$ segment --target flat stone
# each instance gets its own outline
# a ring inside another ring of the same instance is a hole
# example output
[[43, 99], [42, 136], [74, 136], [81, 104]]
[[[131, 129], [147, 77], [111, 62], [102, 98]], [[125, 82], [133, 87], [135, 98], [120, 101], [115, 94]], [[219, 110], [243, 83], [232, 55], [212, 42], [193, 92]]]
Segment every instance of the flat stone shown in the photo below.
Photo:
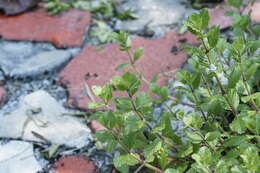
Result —
[[[88, 146], [91, 140], [92, 140], [91, 131], [83, 122], [83, 120], [69, 115], [63, 115], [70, 112], [62, 107], [57, 101], [46, 92], [41, 90], [35, 92], [28, 95], [21, 99], [19, 105], [17, 109], [9, 114], [3, 115], [0, 116], [0, 137], [7, 138], [13, 138], [15, 139], [20, 138], [26, 140], [41, 142], [47, 142], [64, 145], [71, 147], [76, 147], [80, 148], [84, 146]], [[41, 138], [38, 137], [40, 134]], [[43, 137], [45, 139], [40, 139]]]
[[7, 16], [0, 15], [0, 35], [8, 40], [15, 40], [38, 41], [48, 41], [53, 43], [58, 47], [74, 47], [81, 46], [86, 28], [89, 26], [91, 18], [90, 13], [86, 11], [81, 11], [76, 9], [72, 9], [67, 12], [61, 14], [57, 16], [49, 16], [45, 9], [40, 8], [34, 11], [15, 16], [5, 17]]
[[1, 107], [4, 103], [6, 99], [6, 90], [2, 87], [0, 87], [0, 105]]
[[86, 157], [82, 156], [70, 156], [66, 157], [62, 157], [61, 159], [54, 163], [55, 173], [96, 173], [96, 168], [94, 164]]
[[48, 44], [35, 44], [27, 42], [19, 42], [19, 43], [8, 41], [2, 41], [0, 44], [0, 68], [4, 71], [5, 76], [12, 77], [34, 77], [41, 74], [54, 71], [58, 69], [68, 62], [76, 52], [76, 49], [64, 50], [57, 50], [52, 46]]
[[[101, 50], [97, 50], [95, 46], [86, 46], [79, 55], [70, 62], [60, 74], [63, 83], [68, 88], [69, 94], [69, 99], [68, 103], [71, 107], [86, 109], [87, 103], [91, 101], [88, 96], [86, 86], [90, 88], [94, 85], [103, 85], [109, 81], [114, 75], [120, 75], [124, 71], [116, 71], [115, 68], [120, 64], [128, 61], [127, 54], [119, 50], [118, 45], [114, 44], [105, 45]], [[158, 83], [162, 85], [166, 83], [167, 79], [172, 78], [176, 70], [182, 67], [187, 58], [186, 53], [179, 51], [172, 53], [171, 51], [173, 47], [179, 47], [183, 42], [190, 43], [195, 43], [195, 37], [190, 34], [179, 35], [174, 32], [169, 32], [166, 36], [155, 40], [150, 40], [142, 38], [136, 38], [132, 40], [133, 48], [144, 47], [144, 52], [142, 58], [137, 63], [138, 68], [142, 70], [145, 77], [151, 80], [154, 75], [158, 73], [162, 73], [161, 77], [159, 78]], [[146, 85], [143, 85], [142, 90], [148, 89]]]
[[130, 8], [134, 11], [134, 15], [138, 17], [137, 19], [133, 20], [117, 21], [116, 25], [116, 29], [121, 30], [141, 31], [146, 27], [150, 27], [148, 28], [152, 30], [159, 34], [160, 34], [170, 25], [180, 23], [184, 18], [190, 14], [193, 10], [185, 8], [185, 5], [182, 3], [188, 3], [182, 0], [129, 0], [131, 1], [127, 1], [118, 7], [118, 11], [121, 12]]
[[21, 13], [27, 10], [32, 8], [32, 7], [36, 6], [39, 1], [40, 0], [0, 0], [0, 9], [4, 11], [5, 13], [5, 15], [13, 15]]
[[225, 16], [225, 12], [229, 10], [228, 9], [220, 8], [217, 8], [213, 9], [209, 9], [210, 21], [210, 22], [209, 26], [218, 25], [220, 26], [220, 29], [224, 29], [231, 26], [232, 25], [234, 21], [233, 21], [232, 17], [228, 16]]
[[5, 173], [18, 173], [16, 172], [23, 173], [35, 173], [41, 170], [42, 169], [38, 162], [37, 161], [34, 156], [33, 149], [33, 145], [30, 143], [19, 141], [11, 141], [7, 143], [0, 145], [0, 172]]

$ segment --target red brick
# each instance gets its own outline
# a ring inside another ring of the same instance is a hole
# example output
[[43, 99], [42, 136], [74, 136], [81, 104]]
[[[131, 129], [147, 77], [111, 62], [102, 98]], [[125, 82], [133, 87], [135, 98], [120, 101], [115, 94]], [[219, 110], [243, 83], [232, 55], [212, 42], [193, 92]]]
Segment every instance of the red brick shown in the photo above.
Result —
[[260, 22], [260, 2], [255, 2], [253, 6], [248, 8], [252, 10], [251, 16], [251, 19], [256, 22]]
[[228, 16], [225, 16], [225, 12], [229, 10], [228, 9], [220, 8], [217, 8], [213, 9], [209, 9], [210, 19], [210, 24], [208, 25], [212, 26], [215, 25], [219, 25], [221, 29], [224, 29], [231, 26], [233, 24], [233, 20], [232, 17]]
[[0, 87], [0, 105], [1, 107], [4, 103], [6, 98], [6, 90], [4, 88]]
[[[62, 82], [66, 85], [69, 90], [69, 99], [68, 103], [73, 107], [86, 109], [87, 103], [91, 101], [84, 93], [85, 88], [84, 85], [86, 82], [90, 89], [94, 85], [103, 85], [110, 80], [112, 76], [122, 74], [122, 71], [116, 71], [115, 68], [120, 64], [128, 61], [127, 55], [125, 52], [121, 52], [116, 44], [110, 44], [105, 46], [104, 46], [102, 50], [97, 50], [95, 46], [86, 46], [79, 55], [70, 62], [61, 73]], [[144, 73], [144, 76], [150, 80], [157, 72], [173, 72], [168, 76], [163, 74], [159, 80], [159, 84], [162, 85], [166, 83], [166, 79], [174, 76], [174, 71], [181, 67], [187, 59], [185, 52], [179, 51], [172, 53], [171, 51], [173, 47], [178, 49], [181, 44], [186, 41], [190, 43], [196, 43], [195, 38], [191, 34], [179, 35], [173, 32], [169, 32], [165, 37], [154, 40], [149, 40], [142, 38], [137, 38], [133, 39], [133, 48], [144, 47], [144, 53], [141, 59], [137, 63], [138, 68]], [[142, 91], [148, 87], [143, 84]], [[86, 78], [86, 75], [91, 76]]]
[[41, 8], [34, 11], [26, 13], [16, 16], [8, 16], [0, 15], [0, 35], [6, 39], [11, 40], [41, 41], [48, 41], [54, 43], [58, 47], [74, 47], [79, 46], [83, 43], [83, 38], [86, 28], [90, 24], [91, 18], [90, 12], [73, 9], [69, 11], [59, 15], [55, 16], [49, 16], [45, 10]]
[[69, 156], [67, 157], [63, 157], [56, 162], [54, 164], [55, 173], [97, 173], [95, 165], [85, 157], [83, 156]]

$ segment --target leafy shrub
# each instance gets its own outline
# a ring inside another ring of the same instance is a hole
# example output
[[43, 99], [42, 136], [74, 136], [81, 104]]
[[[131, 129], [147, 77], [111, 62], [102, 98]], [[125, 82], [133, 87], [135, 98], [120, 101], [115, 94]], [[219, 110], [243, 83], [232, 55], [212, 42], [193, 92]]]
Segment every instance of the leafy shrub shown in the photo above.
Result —
[[[184, 49], [192, 56], [187, 62], [193, 67], [191, 72], [181, 69], [176, 73], [176, 80], [182, 84], [175, 88], [175, 95], [171, 96], [168, 92], [167, 87], [160, 87], [155, 83], [156, 77], [151, 81], [147, 80], [135, 64], [142, 55], [143, 49], [139, 48], [132, 52], [130, 39], [124, 31], [114, 35], [115, 39], [120, 46], [120, 50], [127, 52], [129, 61], [118, 66], [117, 70], [130, 66], [133, 72], [127, 72], [120, 76], [114, 76], [109, 83], [103, 86], [93, 86], [92, 91], [104, 102], [100, 103], [93, 102], [89, 104], [89, 108], [106, 108], [105, 110], [96, 112], [91, 118], [99, 121], [107, 130], [96, 132], [96, 138], [105, 144], [106, 151], [117, 151], [113, 162], [116, 169], [123, 173], [132, 172], [142, 172], [145, 168], [145, 172], [172, 173], [254, 173], [260, 173], [260, 159], [259, 155], [260, 147], [260, 101], [259, 78], [260, 72], [259, 65], [260, 61], [259, 48], [260, 44], [259, 37], [259, 25], [252, 26], [249, 15], [242, 15], [229, 11], [229, 15], [234, 17], [233, 36], [230, 40], [221, 37], [219, 26], [208, 27], [210, 19], [207, 9], [203, 9], [198, 13], [193, 14], [185, 21], [185, 25], [201, 42], [201, 46], [185, 46]], [[165, 111], [156, 121], [153, 116], [153, 110], [157, 103], [171, 99], [174, 103], [164, 102]], [[184, 137], [173, 131], [171, 122], [175, 120], [186, 125], [182, 132]], [[187, 111], [180, 109], [175, 110], [177, 104], [183, 104], [191, 107], [193, 111]], [[138, 92], [142, 83], [149, 85], [150, 89], [146, 92]], [[113, 97], [114, 91], [124, 92], [127, 96], [123, 97]], [[242, 1], [230, 1], [231, 5], [238, 7], [242, 6]], [[159, 99], [152, 98], [151, 94], [159, 95]]]

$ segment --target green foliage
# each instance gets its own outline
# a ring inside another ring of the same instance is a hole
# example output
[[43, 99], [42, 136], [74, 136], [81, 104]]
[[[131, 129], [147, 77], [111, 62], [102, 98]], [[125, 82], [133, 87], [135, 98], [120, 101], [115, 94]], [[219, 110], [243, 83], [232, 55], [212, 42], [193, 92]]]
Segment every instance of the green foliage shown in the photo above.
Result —
[[63, 2], [60, 0], [44, 0], [45, 4], [44, 5], [44, 9], [45, 7], [48, 11], [50, 15], [55, 15], [60, 13], [64, 11], [66, 11], [71, 8], [70, 4]]
[[[100, 122], [108, 130], [97, 132], [96, 136], [98, 140], [104, 143], [107, 151], [118, 151], [113, 161], [115, 168], [123, 173], [139, 171], [146, 168], [145, 172], [174, 173], [260, 173], [260, 101], [259, 76], [260, 72], [259, 63], [259, 37], [251, 31], [256, 30], [252, 26], [249, 18], [232, 12], [235, 22], [233, 26], [234, 37], [229, 39], [221, 37], [219, 26], [208, 27], [210, 19], [207, 9], [203, 9], [198, 13], [191, 15], [185, 23], [189, 31], [196, 35], [201, 42], [201, 46], [186, 46], [185, 48], [191, 57], [188, 62], [192, 67], [192, 72], [180, 69], [176, 74], [176, 80], [183, 84], [175, 88], [176, 94], [171, 97], [166, 86], [162, 87], [155, 83], [157, 77], [150, 82], [135, 65], [142, 56], [143, 49], [139, 48], [135, 50], [132, 49], [131, 41], [127, 33], [123, 32], [113, 34], [113, 38], [118, 42], [121, 51], [125, 51], [128, 56], [128, 61], [118, 66], [117, 70], [128, 68], [132, 72], [126, 72], [118, 76], [114, 76], [104, 87], [98, 86], [93, 87], [94, 94], [101, 99], [102, 103], [90, 103], [89, 108], [108, 107], [108, 109], [96, 112], [92, 117]], [[153, 115], [153, 110], [157, 103], [168, 99], [172, 100], [173, 104], [164, 103], [165, 110], [157, 120]], [[186, 125], [181, 131], [175, 132], [172, 128], [172, 120]], [[192, 107], [192, 111], [186, 113], [181, 107], [174, 107], [179, 104]], [[228, 2], [234, 7], [241, 7], [240, 1], [230, 1]], [[142, 84], [148, 86], [149, 90], [145, 92], [139, 91]], [[120, 97], [113, 96], [113, 92], [121, 92]], [[186, 98], [186, 102], [181, 98]]]

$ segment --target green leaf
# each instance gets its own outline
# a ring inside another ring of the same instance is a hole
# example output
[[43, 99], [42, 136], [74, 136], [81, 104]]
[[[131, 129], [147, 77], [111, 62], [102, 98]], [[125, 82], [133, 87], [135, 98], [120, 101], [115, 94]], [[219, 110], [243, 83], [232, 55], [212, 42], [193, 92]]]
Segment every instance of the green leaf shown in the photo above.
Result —
[[95, 137], [96, 137], [98, 141], [105, 142], [106, 144], [106, 150], [107, 152], [111, 152], [115, 150], [113, 149], [115, 149], [117, 145], [117, 141], [115, 140], [113, 136], [109, 131], [103, 130], [102, 131], [98, 131], [95, 133]]
[[143, 53], [144, 49], [142, 48], [138, 48], [134, 53], [133, 59], [134, 57], [134, 62], [138, 60], [139, 60]]
[[208, 42], [211, 48], [214, 48], [217, 44], [220, 37], [220, 31], [219, 26], [215, 26], [211, 27], [207, 34]]
[[138, 90], [141, 84], [140, 80], [133, 74], [129, 72], [126, 72], [122, 77], [124, 81], [125, 85], [127, 89], [128, 94], [131, 96], [133, 96]]
[[258, 65], [259, 64], [252, 64], [251, 66], [246, 72], [245, 76], [246, 80], [250, 79], [255, 73], [257, 71]]
[[237, 8], [238, 8], [243, 4], [243, 0], [228, 0], [228, 3], [233, 6]]
[[240, 99], [239, 100], [239, 96], [236, 91], [237, 90], [231, 89], [228, 93], [229, 101], [230, 99], [232, 106], [233, 104], [234, 109], [236, 110], [239, 105]]
[[106, 105], [104, 104], [97, 103], [95, 102], [90, 102], [92, 103], [88, 103], [88, 108], [90, 109], [94, 109], [98, 108], [103, 107]]
[[192, 157], [199, 165], [204, 166], [209, 166], [212, 162], [213, 160], [212, 153], [209, 148], [205, 147], [201, 147], [198, 152], [198, 153], [192, 155]]
[[202, 9], [198, 14], [194, 13], [188, 17], [188, 21], [187, 19], [184, 23], [186, 27], [187, 27], [190, 32], [196, 35], [200, 34], [202, 31], [203, 30], [207, 28], [208, 26], [210, 17], [207, 10], [206, 9]]
[[150, 83], [150, 89], [152, 92], [153, 93], [161, 97], [162, 99], [167, 100], [168, 98], [169, 93], [168, 92], [168, 88], [165, 86], [158, 86], [158, 85], [154, 83]]
[[145, 126], [144, 123], [138, 116], [134, 115], [131, 115], [127, 117], [125, 121], [125, 133], [128, 134], [139, 131]]
[[122, 19], [120, 20], [125, 20], [130, 19], [131, 20], [139, 18], [133, 14], [133, 10], [130, 8], [126, 10], [122, 13], [117, 14], [117, 18]]
[[184, 84], [186, 84], [190, 83], [190, 77], [191, 79], [190, 74], [190, 73], [185, 70], [181, 69], [182, 70], [178, 70], [176, 74], [176, 79]]
[[116, 70], [120, 70], [125, 68], [129, 66], [129, 63], [125, 63], [118, 65], [116, 68]]
[[135, 104], [137, 111], [138, 111], [144, 114], [146, 113], [147, 115], [147, 112], [151, 112], [152, 110], [151, 111], [152, 105], [152, 101], [151, 97], [147, 94], [143, 92], [141, 94], [136, 97]]
[[236, 85], [239, 80], [240, 80], [242, 73], [241, 69], [239, 67], [235, 67], [233, 72], [231, 74], [228, 79], [228, 87], [231, 88], [235, 88]]
[[118, 90], [123, 91], [127, 90], [127, 88], [126, 84], [124, 80], [121, 76], [113, 76], [113, 78], [111, 80], [112, 85]]
[[252, 27], [252, 31], [258, 36], [260, 36], [260, 24], [258, 24]]
[[162, 73], [158, 73], [156, 74], [155, 74], [152, 78], [150, 82], [152, 83], [156, 83], [159, 78], [161, 74]]
[[193, 151], [193, 146], [190, 144], [186, 144], [188, 145], [183, 145], [179, 146], [179, 152], [177, 153], [177, 157], [184, 158], [190, 155]]
[[241, 156], [244, 162], [247, 169], [254, 172], [259, 168], [260, 164], [260, 162], [259, 149], [258, 149], [255, 147], [250, 146], [250, 147], [247, 148]]
[[235, 165], [235, 166], [231, 168], [232, 173], [248, 173], [248, 171], [238, 165]]
[[256, 114], [255, 117], [256, 115], [256, 131], [259, 136], [260, 132], [260, 114]]
[[213, 131], [215, 132], [210, 132], [206, 134], [205, 139], [210, 142], [218, 139], [221, 135], [222, 134], [218, 131]]
[[94, 86], [96, 85], [92, 86], [92, 90], [94, 94], [98, 97], [102, 94], [102, 87], [100, 86]]
[[117, 123], [118, 123], [118, 119], [115, 114], [115, 113], [110, 111], [104, 112], [98, 111], [100, 112], [96, 112], [92, 117], [92, 119], [99, 121], [101, 124], [107, 128], [114, 128]]
[[229, 173], [230, 169], [229, 171], [231, 165], [230, 164], [230, 163], [225, 160], [219, 160], [216, 166], [216, 171], [214, 172], [219, 173]]
[[179, 173], [179, 171], [175, 169], [170, 168], [166, 170], [165, 173]]
[[116, 97], [113, 101], [114, 106], [115, 105], [119, 112], [120, 111], [125, 112], [125, 113], [131, 111], [132, 111], [133, 107], [132, 106], [132, 100], [130, 98], [118, 97], [117, 99]]
[[150, 145], [149, 146], [149, 147], [144, 150], [145, 158], [146, 158], [146, 162], [153, 162], [154, 160], [154, 154], [157, 154], [155, 153], [162, 149], [162, 142], [160, 140], [156, 140]]
[[109, 104], [108, 103], [112, 98], [113, 97], [112, 88], [111, 84], [107, 84], [102, 87], [98, 86], [92, 86], [92, 90], [95, 95], [102, 99], [105, 103], [105, 104]]
[[133, 166], [139, 163], [139, 161], [135, 158], [139, 158], [140, 157], [136, 154], [125, 154], [127, 155], [122, 155], [115, 157], [114, 156], [113, 162], [115, 167], [117, 168], [121, 168], [123, 166]]
[[200, 115], [196, 113], [192, 113], [192, 114], [185, 116], [184, 115], [183, 122], [189, 127], [191, 127], [196, 129], [200, 129], [202, 126], [203, 121]]
[[244, 133], [246, 130], [246, 125], [244, 121], [245, 120], [243, 120], [241, 115], [238, 115], [233, 121], [230, 125], [231, 130], [232, 130], [240, 134]]
[[228, 147], [239, 146], [245, 142], [247, 141], [247, 137], [245, 136], [233, 136], [228, 139], [226, 140], [225, 141], [224, 143], [223, 146]]
[[257, 92], [255, 93], [250, 96], [246, 96], [241, 98], [241, 100], [245, 103], [249, 102], [251, 99], [256, 100], [260, 100], [260, 92]]
[[190, 143], [191, 142], [195, 144], [198, 144], [199, 143], [203, 140], [201, 136], [194, 132], [186, 132], [188, 139], [190, 139]]
[[197, 89], [200, 85], [201, 79], [201, 74], [195, 74], [192, 78], [192, 85], [193, 89]]

